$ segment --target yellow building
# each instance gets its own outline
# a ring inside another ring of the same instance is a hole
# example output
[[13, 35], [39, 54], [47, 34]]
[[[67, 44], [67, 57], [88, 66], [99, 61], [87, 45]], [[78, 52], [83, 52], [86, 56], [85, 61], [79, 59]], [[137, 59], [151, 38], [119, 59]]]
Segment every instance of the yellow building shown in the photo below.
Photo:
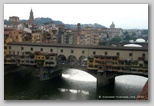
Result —
[[38, 43], [42, 42], [42, 37], [40, 32], [33, 32], [32, 35], [32, 42]]
[[120, 57], [116, 56], [108, 56], [100, 55], [96, 55], [92, 57], [90, 57], [88, 58], [87, 63], [87, 68], [88, 70], [103, 71], [111, 71], [126, 72], [143, 72], [148, 73], [148, 62], [146, 59], [145, 61], [143, 57], [139, 57], [139, 59], [137, 60], [123, 60], [118, 58]]
[[45, 54], [44, 54], [40, 52], [35, 52], [35, 56], [34, 57], [35, 63], [39, 66], [40, 65], [41, 66], [45, 66], [45, 61], [46, 59]]
[[49, 67], [55, 67], [57, 64], [57, 54], [55, 53], [47, 53], [35, 52], [35, 57], [34, 58], [35, 62], [38, 66]]
[[10, 38], [11, 38], [13, 42], [22, 42], [22, 32], [17, 30], [14, 30], [10, 32]]
[[8, 56], [8, 52], [7, 45], [9, 42], [12, 42], [12, 39], [11, 38], [7, 38], [5, 39], [4, 40], [4, 58], [7, 54]]

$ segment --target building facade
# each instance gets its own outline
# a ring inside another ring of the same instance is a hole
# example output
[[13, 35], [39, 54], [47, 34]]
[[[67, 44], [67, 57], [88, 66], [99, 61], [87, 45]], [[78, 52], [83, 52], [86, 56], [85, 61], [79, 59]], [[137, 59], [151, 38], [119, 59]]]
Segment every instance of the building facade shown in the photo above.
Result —
[[35, 43], [17, 43], [13, 42], [8, 44], [8, 50], [10, 53], [10, 55], [14, 53], [17, 54], [21, 55], [25, 53], [26, 52], [30, 52], [34, 53], [35, 51], [39, 51], [43, 53], [57, 53], [57, 55], [63, 55], [67, 58], [72, 55], [76, 57], [76, 59], [79, 59], [81, 55], [82, 56], [88, 57], [93, 55], [97, 55], [114, 56], [119, 56], [119, 59], [124, 60], [138, 60], [138, 58], [143, 57], [146, 59], [144, 60], [148, 60], [148, 49], [146, 48], [128, 47], [119, 47], [97, 46], [93, 46], [71, 45], [61, 45], [55, 44], [49, 45], [51, 44]]

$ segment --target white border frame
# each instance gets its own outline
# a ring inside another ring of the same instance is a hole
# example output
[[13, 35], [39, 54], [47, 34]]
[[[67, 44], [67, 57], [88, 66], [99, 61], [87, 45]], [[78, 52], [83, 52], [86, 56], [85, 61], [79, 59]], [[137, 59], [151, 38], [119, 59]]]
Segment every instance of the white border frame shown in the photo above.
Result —
[[[121, 106], [125, 105], [126, 106], [138, 106], [136, 105], [142, 106], [149, 105], [147, 106], [152, 106], [154, 105], [154, 101], [152, 97], [153, 91], [153, 80], [152, 75], [154, 74], [152, 70], [153, 68], [154, 70], [154, 65], [152, 65], [153, 61], [153, 57], [154, 51], [152, 48], [152, 45], [154, 45], [152, 41], [154, 37], [154, 34], [152, 29], [154, 23], [152, 19], [154, 19], [153, 15], [154, 15], [153, 9], [154, 7], [154, 1], [152, 0], [130, 0], [126, 1], [122, 0], [105, 0], [107, 1], [99, 0], [79, 0], [75, 1], [69, 0], [45, 0], [41, 1], [35, 0], [28, 0], [24, 1], [18, 0], [1, 0], [0, 5], [1, 9], [0, 10], [0, 19], [1, 17], [0, 24], [0, 41], [2, 44], [0, 45], [0, 49], [2, 54], [0, 55], [1, 57], [0, 64], [1, 62], [1, 72], [0, 76], [1, 80], [0, 84], [2, 84], [0, 87], [0, 105], [3, 106], [10, 106], [8, 105], [15, 106], [28, 106], [26, 105], [33, 106], [38, 106], [47, 105], [49, 106], [54, 105], [58, 106], [62, 105], [69, 106], [79, 105], [81, 106], [86, 105], [97, 106], [107, 105], [111, 106], [114, 105]], [[85, 4], [89, 3], [93, 4], [98, 3], [106, 4], [108, 3], [113, 4], [113, 3], [117, 4], [122, 3], [131, 3], [129, 4], [138, 3], [144, 3], [149, 4], [149, 44], [149, 48], [148, 46], [149, 52], [149, 79], [148, 83], [149, 85], [149, 100], [147, 101], [142, 101], [136, 100], [138, 101], [124, 100], [120, 101], [116, 100], [117, 101], [106, 100], [108, 101], [102, 100], [84, 101], [52, 101], [44, 100], [46, 101], [33, 101], [35, 100], [27, 101], [23, 100], [17, 101], [16, 100], [10, 101], [7, 100], [6, 102], [4, 99], [4, 61], [3, 63], [4, 57], [4, 43], [3, 38], [4, 40], [3, 34], [4, 32], [3, 27], [4, 21], [3, 23], [4, 5], [4, 4], [8, 3], [14, 3], [12, 4], [19, 3], [23, 4], [26, 3], [31, 3], [29, 4], [35, 3], [44, 4], [42, 3], [47, 3], [56, 4], [54, 3], [64, 4], [68, 3], [71, 4], [76, 3], [80, 4], [84, 3]]]

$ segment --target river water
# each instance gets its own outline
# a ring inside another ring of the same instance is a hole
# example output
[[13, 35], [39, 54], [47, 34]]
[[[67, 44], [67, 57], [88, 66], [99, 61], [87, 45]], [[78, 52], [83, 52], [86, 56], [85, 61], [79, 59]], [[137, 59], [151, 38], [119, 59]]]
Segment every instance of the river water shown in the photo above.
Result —
[[148, 79], [144, 77], [131, 75], [127, 75], [119, 76], [115, 78], [115, 83], [106, 87], [101, 88], [97, 88], [97, 83], [96, 78], [89, 74], [83, 71], [75, 69], [70, 69], [63, 71], [62, 77], [57, 78], [46, 81], [39, 81], [38, 78], [31, 77], [29, 78], [23, 78], [20, 73], [20, 72], [13, 73], [5, 75], [4, 80], [4, 99], [7, 100], [106, 100], [104, 99], [110, 100], [114, 99], [119, 100], [123, 100], [127, 99], [134, 100], [141, 90], [144, 85]]

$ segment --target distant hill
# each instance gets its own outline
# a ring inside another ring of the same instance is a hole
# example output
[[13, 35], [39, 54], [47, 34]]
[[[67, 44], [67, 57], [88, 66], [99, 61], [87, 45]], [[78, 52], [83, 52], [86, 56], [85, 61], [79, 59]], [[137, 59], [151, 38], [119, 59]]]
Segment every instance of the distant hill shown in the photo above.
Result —
[[[61, 21], [57, 20], [51, 20], [53, 19], [46, 17], [48, 18], [41, 17], [37, 17], [39, 18], [35, 18], [34, 23], [35, 24], [39, 25], [43, 25], [45, 23], [49, 22], [53, 22], [57, 25], [61, 25], [61, 24], [65, 25], [65, 27], [72, 29], [76, 28], [77, 26], [76, 25], [78, 24], [65, 24]], [[105, 26], [95, 23], [96, 24], [81, 24], [81, 28], [83, 28], [87, 26], [90, 26], [96, 28], [104, 28]], [[8, 20], [5, 19], [4, 22], [5, 26], [8, 22]], [[20, 20], [20, 22], [25, 22], [28, 20]]]

